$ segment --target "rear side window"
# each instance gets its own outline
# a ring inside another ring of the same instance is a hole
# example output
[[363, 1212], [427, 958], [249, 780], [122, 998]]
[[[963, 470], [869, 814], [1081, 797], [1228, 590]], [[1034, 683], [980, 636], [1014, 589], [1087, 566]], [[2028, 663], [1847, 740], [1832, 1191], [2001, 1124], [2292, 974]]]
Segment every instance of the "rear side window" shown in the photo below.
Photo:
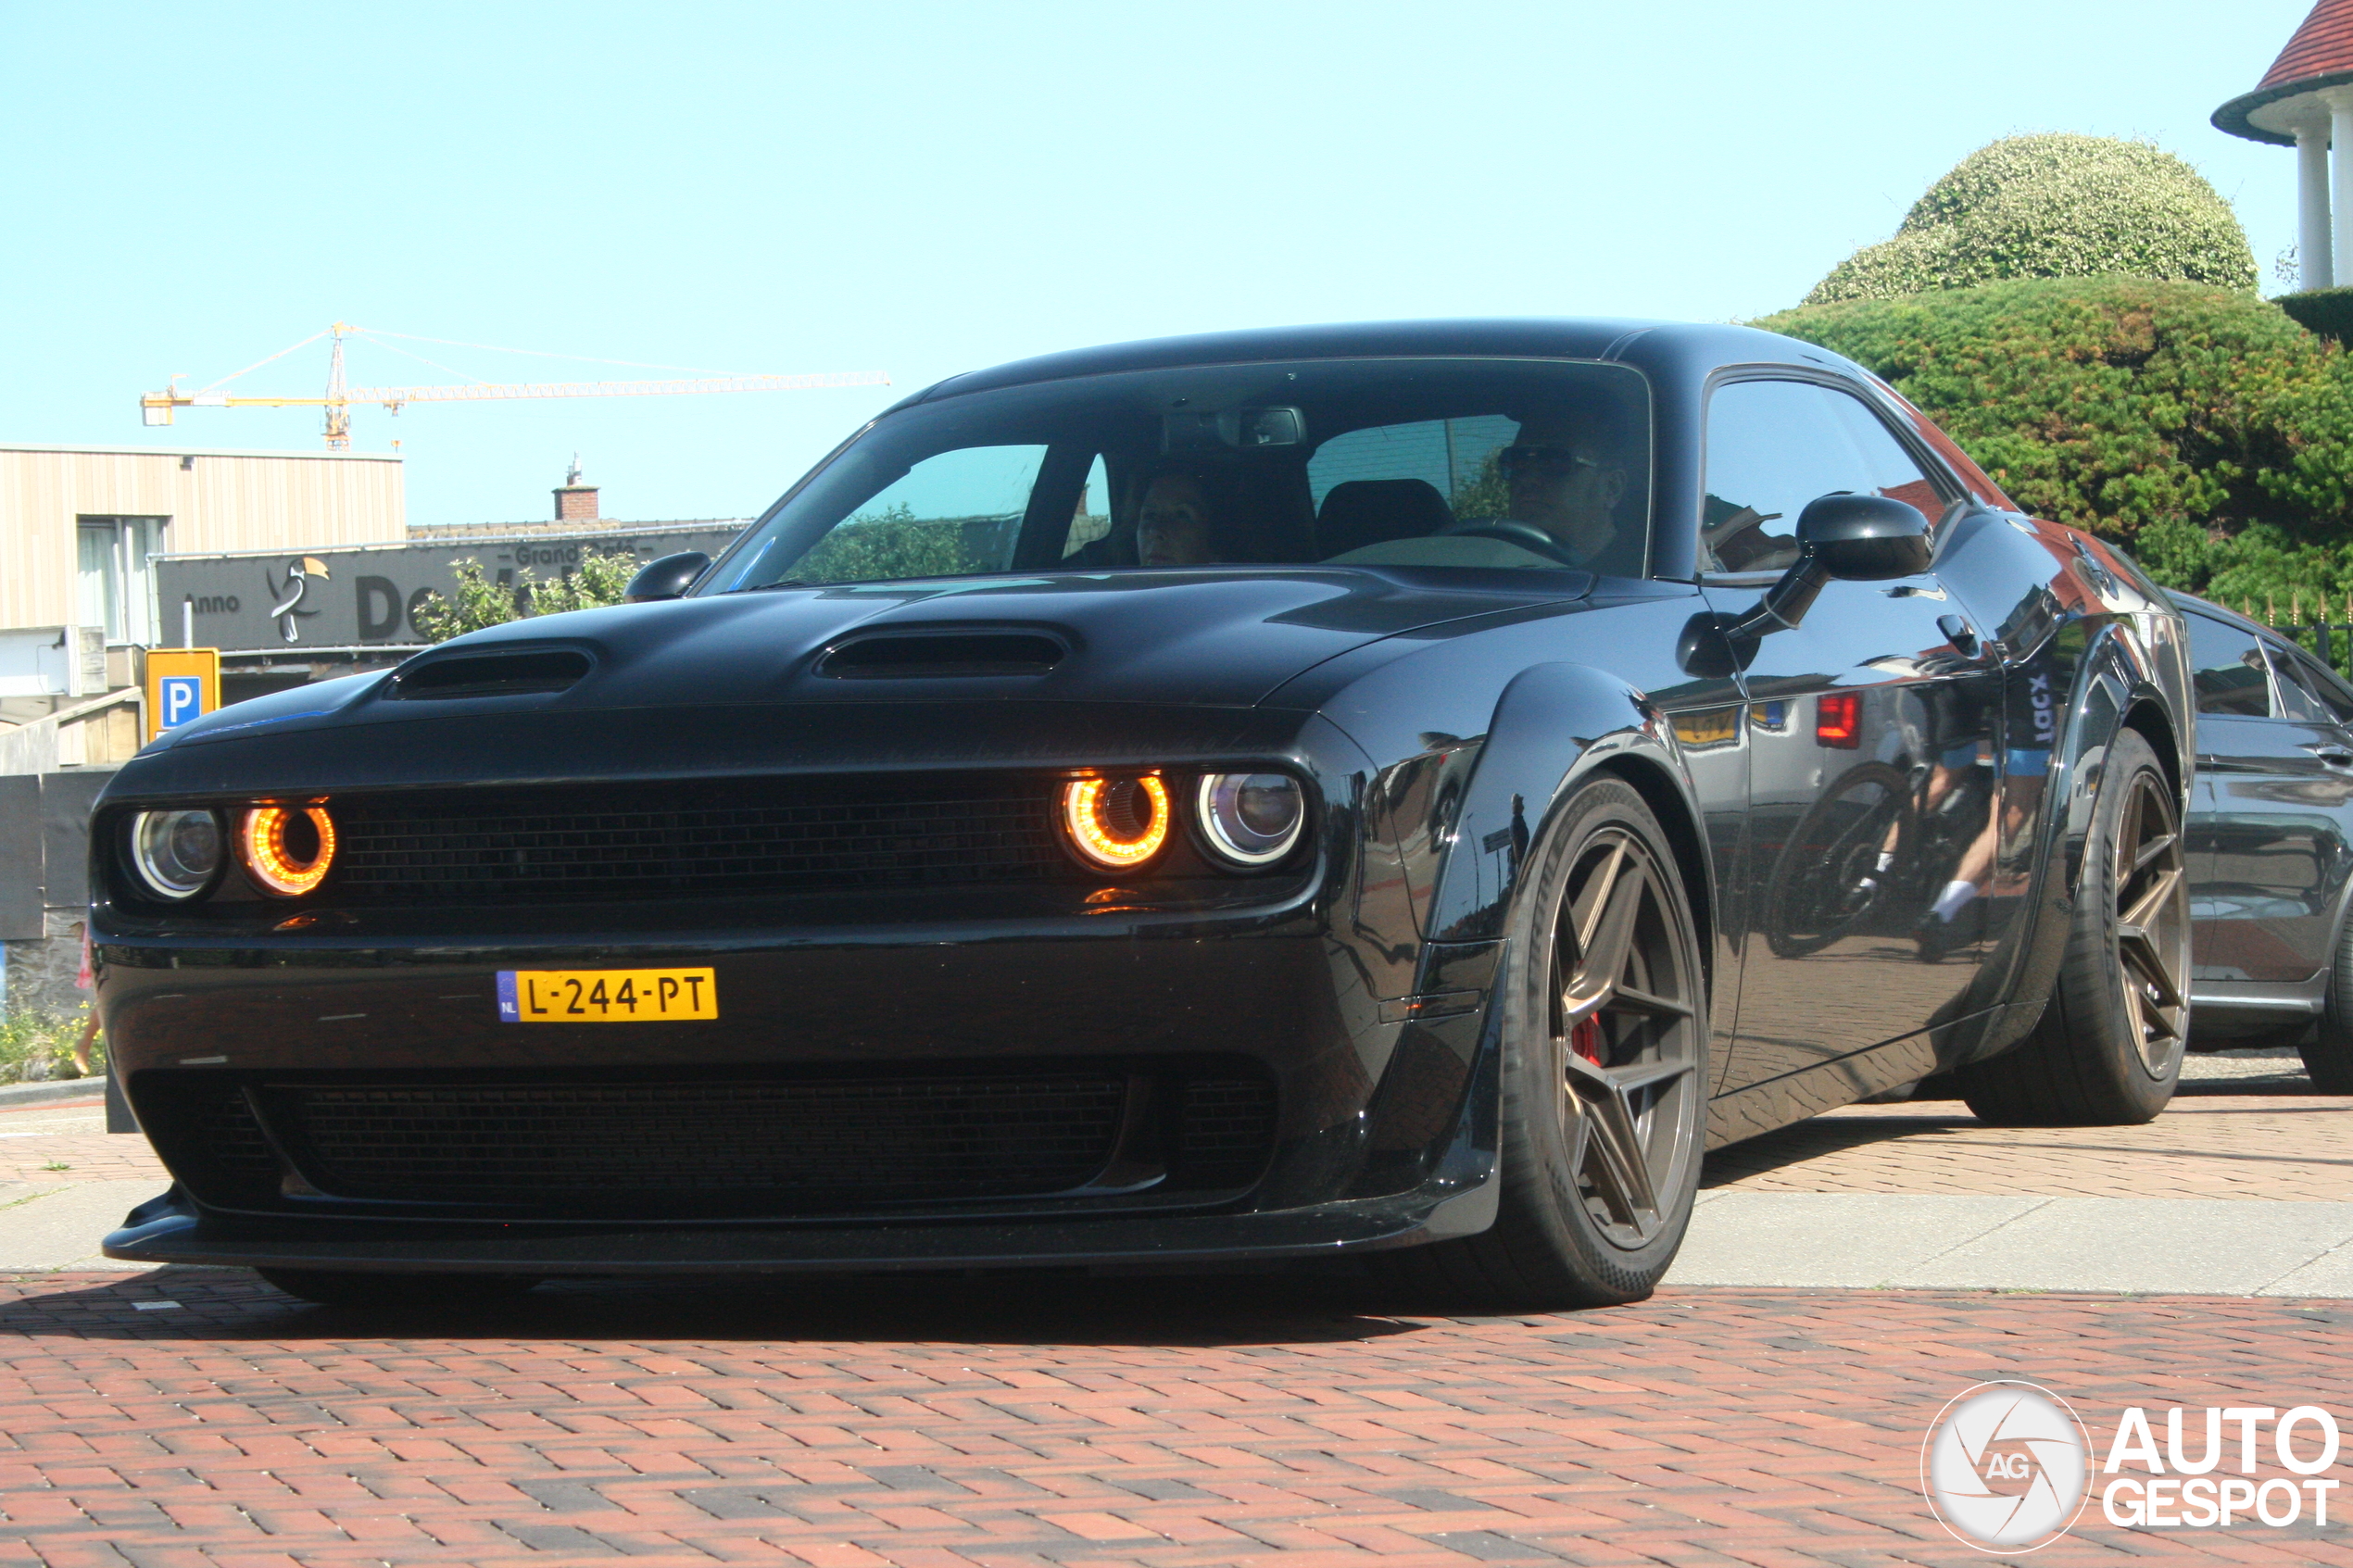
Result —
[[1833, 492], [1882, 495], [1909, 503], [1933, 521], [1944, 508], [1937, 489], [1906, 448], [1858, 398], [1815, 383], [1785, 381], [1737, 382], [1718, 388], [1708, 401], [1703, 571], [1722, 572], [1781, 571], [1796, 559], [1795, 524], [1806, 503]]
[[2197, 710], [2202, 713], [2263, 717], [2271, 716], [2270, 684], [2262, 652], [2254, 635], [2196, 613], [2187, 616]]
[[2286, 649], [2275, 646], [2270, 650], [2279, 680], [2279, 689], [2284, 716], [2300, 721], [2322, 723], [2344, 723], [2353, 713], [2353, 704], [2341, 690], [2342, 683], [2323, 674], [2318, 668]]

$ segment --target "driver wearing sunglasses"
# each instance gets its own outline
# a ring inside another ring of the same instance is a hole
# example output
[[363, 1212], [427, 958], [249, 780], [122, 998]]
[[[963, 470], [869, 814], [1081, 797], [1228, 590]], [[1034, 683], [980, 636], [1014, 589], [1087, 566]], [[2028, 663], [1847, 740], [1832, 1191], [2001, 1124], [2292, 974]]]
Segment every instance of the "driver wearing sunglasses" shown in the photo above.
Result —
[[1515, 442], [1498, 454], [1499, 470], [1506, 484], [1510, 519], [1542, 529], [1562, 544], [1573, 564], [1584, 565], [1598, 558], [1617, 536], [1615, 508], [1627, 492], [1625, 468], [1597, 454], [1592, 438], [1565, 419], [1539, 414], [1521, 424]]

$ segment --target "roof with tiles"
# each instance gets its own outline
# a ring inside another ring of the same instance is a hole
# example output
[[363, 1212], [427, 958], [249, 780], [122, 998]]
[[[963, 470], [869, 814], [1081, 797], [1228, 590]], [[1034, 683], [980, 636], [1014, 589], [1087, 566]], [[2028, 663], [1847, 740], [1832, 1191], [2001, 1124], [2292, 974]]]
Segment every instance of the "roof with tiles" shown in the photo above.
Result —
[[2259, 84], [2259, 92], [2317, 79], [2353, 71], [2353, 0], [2320, 0]]
[[2244, 138], [2280, 144], [2294, 144], [2294, 125], [2312, 119], [2307, 110], [2314, 110], [2324, 119], [2327, 112], [2309, 103], [2275, 109], [2271, 107], [2323, 87], [2353, 84], [2353, 0], [2319, 0], [2254, 90], [2231, 100], [2216, 110], [2210, 120], [2220, 130]]

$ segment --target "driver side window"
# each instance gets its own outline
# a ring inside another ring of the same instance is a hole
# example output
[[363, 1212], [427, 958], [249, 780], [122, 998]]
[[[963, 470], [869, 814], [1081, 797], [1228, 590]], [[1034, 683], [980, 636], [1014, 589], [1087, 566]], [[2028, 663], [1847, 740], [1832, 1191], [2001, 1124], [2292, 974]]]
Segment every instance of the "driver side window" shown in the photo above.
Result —
[[1934, 521], [1944, 507], [1936, 488], [1911, 456], [1863, 403], [1851, 395], [1810, 383], [1766, 380], [1733, 383], [1718, 388], [1709, 398], [1706, 423], [1706, 481], [1702, 526], [1701, 571], [1712, 573], [1781, 571], [1796, 559], [1795, 525], [1806, 503], [1833, 491], [1881, 495], [1906, 502]]

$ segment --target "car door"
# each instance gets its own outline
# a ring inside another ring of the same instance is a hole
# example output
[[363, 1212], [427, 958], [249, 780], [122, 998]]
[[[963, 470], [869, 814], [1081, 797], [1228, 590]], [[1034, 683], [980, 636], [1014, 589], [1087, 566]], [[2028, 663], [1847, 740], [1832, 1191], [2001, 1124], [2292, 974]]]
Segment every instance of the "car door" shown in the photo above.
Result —
[[2194, 980], [2204, 983], [2300, 983], [2312, 977], [2330, 958], [2347, 861], [2347, 814], [2353, 798], [2353, 738], [2344, 726], [2352, 705], [2322, 689], [2337, 684], [2294, 652], [2244, 628], [2194, 610], [2187, 615], [2198, 705], [2198, 780], [2190, 831]]
[[[1719, 1084], [1726, 1090], [1755, 1085], [1919, 1032], [1951, 1012], [1969, 989], [1984, 949], [1984, 883], [1960, 876], [1969, 856], [1987, 850], [1995, 789], [1993, 730], [2001, 701], [1998, 671], [1955, 642], [1974, 642], [1957, 606], [1931, 572], [1891, 582], [1829, 582], [1796, 628], [1762, 636], [1741, 675], [1749, 702], [1749, 829], [1742, 875], [1751, 897], [1735, 1040]], [[1838, 491], [1894, 495], [1936, 516], [1946, 500], [1941, 483], [1859, 396], [1819, 381], [1735, 379], [1712, 390], [1706, 418], [1704, 591], [1718, 612], [1739, 615], [1793, 558], [1797, 517], [1814, 497]]]

